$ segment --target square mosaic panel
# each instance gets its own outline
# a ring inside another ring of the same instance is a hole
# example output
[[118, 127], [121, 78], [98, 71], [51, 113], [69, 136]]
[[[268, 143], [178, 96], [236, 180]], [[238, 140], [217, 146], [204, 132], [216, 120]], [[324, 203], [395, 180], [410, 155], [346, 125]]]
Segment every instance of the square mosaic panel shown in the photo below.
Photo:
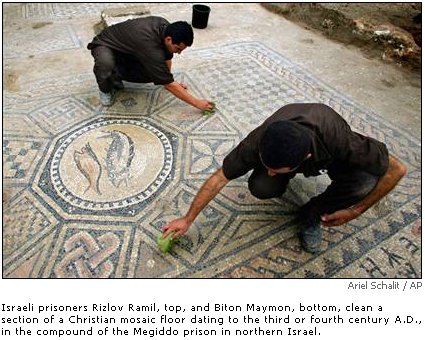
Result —
[[28, 3], [23, 5], [22, 11], [23, 17], [28, 19], [35, 18], [67, 19], [74, 16], [93, 15], [99, 15], [100, 12], [106, 8], [111, 7], [123, 7], [128, 5], [124, 4], [114, 3], [115, 4], [107, 3]]
[[66, 25], [49, 23], [41, 27], [33, 26], [33, 30], [5, 30], [3, 34], [3, 55], [5, 59], [27, 57], [32, 55], [36, 55], [48, 52], [81, 48], [82, 45], [79, 39], [70, 25]]

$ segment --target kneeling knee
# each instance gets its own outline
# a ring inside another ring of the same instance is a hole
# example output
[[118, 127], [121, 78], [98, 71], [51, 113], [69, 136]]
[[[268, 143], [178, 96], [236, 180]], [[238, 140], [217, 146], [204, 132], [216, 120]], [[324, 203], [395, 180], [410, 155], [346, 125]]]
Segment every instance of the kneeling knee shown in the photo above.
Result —
[[284, 192], [284, 190], [276, 190], [276, 188], [267, 188], [263, 186], [258, 184], [253, 184], [252, 182], [248, 182], [248, 187], [250, 191], [253, 196], [259, 199], [268, 199], [280, 197]]

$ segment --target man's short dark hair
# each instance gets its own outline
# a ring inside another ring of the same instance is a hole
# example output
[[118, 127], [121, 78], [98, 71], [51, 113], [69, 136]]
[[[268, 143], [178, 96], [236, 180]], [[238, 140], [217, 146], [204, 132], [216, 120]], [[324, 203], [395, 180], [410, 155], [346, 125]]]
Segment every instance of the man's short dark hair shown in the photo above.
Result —
[[194, 36], [193, 30], [190, 24], [184, 21], [178, 21], [173, 23], [172, 23], [167, 26], [165, 32], [165, 37], [169, 37], [168, 36], [172, 38], [172, 43], [174, 44], [178, 44], [183, 43], [187, 46], [191, 46], [193, 42]]
[[299, 166], [311, 150], [312, 140], [312, 134], [308, 129], [299, 124], [292, 121], [279, 121], [271, 124], [267, 127], [260, 141], [259, 147], [261, 160], [266, 167], [273, 169], [277, 169], [286, 167], [293, 168]]

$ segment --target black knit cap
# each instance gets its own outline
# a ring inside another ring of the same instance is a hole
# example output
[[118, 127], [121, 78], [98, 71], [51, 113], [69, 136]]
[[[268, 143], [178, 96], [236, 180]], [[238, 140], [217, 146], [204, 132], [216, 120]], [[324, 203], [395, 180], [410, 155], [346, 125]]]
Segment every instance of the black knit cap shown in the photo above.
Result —
[[310, 151], [312, 142], [311, 133], [304, 127], [292, 121], [278, 121], [269, 125], [266, 129], [260, 141], [259, 150], [262, 161], [265, 166], [272, 169], [277, 169], [285, 167], [294, 168], [300, 165]]

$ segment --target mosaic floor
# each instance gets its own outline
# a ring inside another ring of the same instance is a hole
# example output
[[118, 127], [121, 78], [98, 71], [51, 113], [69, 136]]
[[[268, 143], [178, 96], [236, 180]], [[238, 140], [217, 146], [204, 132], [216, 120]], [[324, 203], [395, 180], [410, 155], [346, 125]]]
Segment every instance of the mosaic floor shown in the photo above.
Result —
[[[319, 277], [377, 277], [388, 278], [421, 277], [421, 143], [388, 121], [357, 105], [271, 49], [257, 42], [241, 42], [205, 49], [192, 50], [185, 53], [185, 68], [175, 71], [176, 79], [187, 84], [196, 96], [209, 98], [217, 103], [217, 111], [212, 117], [203, 117], [193, 108], [173, 97], [160, 86], [127, 84], [112, 107], [103, 109], [97, 98], [97, 89], [92, 73], [43, 79], [23, 84], [19, 92], [3, 91], [3, 277], [101, 278], [240, 277], [290, 278]], [[329, 182], [325, 176], [312, 179], [297, 177], [292, 181], [289, 192], [281, 199], [259, 201], [249, 194], [245, 178], [232, 181], [200, 215], [190, 230], [168, 254], [161, 254], [156, 245], [156, 238], [163, 224], [184, 214], [204, 180], [220, 166], [225, 155], [250, 131], [281, 106], [294, 102], [323, 102], [333, 107], [357, 130], [387, 143], [390, 150], [405, 162], [410, 171], [390, 196], [390, 206], [373, 209], [346, 226], [325, 230], [322, 252], [315, 256], [301, 251], [296, 235], [295, 214], [298, 207], [325, 188]], [[20, 32], [5, 32], [5, 59], [12, 59], [23, 53], [34, 54], [54, 50], [83, 48], [70, 25], [58, 25], [54, 34], [46, 34], [45, 44], [6, 44]], [[47, 15], [35, 4], [24, 8], [23, 16]]]

